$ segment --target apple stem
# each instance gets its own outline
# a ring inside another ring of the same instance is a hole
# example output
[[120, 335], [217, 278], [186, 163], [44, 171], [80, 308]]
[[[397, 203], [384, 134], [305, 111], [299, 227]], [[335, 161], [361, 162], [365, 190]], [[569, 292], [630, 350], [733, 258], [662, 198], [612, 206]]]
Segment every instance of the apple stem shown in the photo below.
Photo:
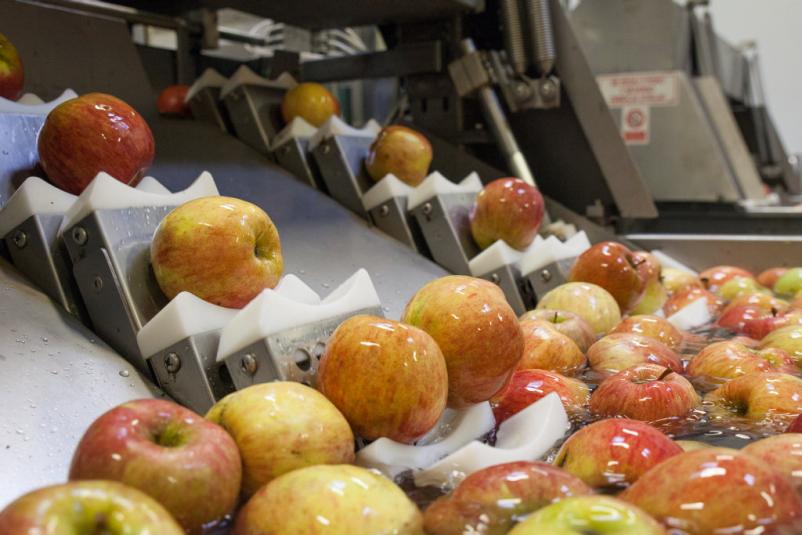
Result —
[[660, 375], [657, 379], [658, 380], [662, 380], [664, 379], [674, 371], [669, 368], [666, 368]]

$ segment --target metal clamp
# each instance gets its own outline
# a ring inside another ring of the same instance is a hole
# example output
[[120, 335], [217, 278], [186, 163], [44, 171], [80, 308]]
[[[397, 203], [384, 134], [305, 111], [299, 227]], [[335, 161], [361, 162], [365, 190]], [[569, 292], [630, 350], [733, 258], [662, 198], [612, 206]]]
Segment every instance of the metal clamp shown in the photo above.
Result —
[[331, 196], [353, 212], [364, 218], [369, 217], [362, 203], [362, 195], [374, 184], [363, 167], [363, 162], [373, 141], [371, 137], [364, 137], [341, 135], [337, 135], [324, 139], [311, 151], [320, 172], [322, 180]]
[[229, 121], [224, 109], [220, 105], [219, 99], [220, 95], [220, 88], [216, 87], [204, 87], [192, 96], [188, 103], [193, 115], [195, 119], [213, 124], [219, 128], [224, 132], [228, 132], [232, 130], [229, 126]]
[[241, 85], [228, 92], [222, 100], [227, 111], [236, 137], [262, 154], [269, 155], [272, 140], [281, 129], [282, 125], [280, 118], [280, 107], [285, 89], [251, 85]]
[[407, 209], [407, 197], [394, 197], [368, 211], [371, 220], [375, 226], [390, 236], [426, 256], [431, 256], [426, 241], [416, 220], [411, 217]]
[[320, 189], [325, 189], [319, 171], [313, 158], [308, 158], [308, 149], [309, 139], [292, 137], [287, 140], [273, 149], [273, 156], [278, 164], [308, 185]]
[[470, 275], [469, 260], [480, 252], [472, 237], [470, 230], [469, 213], [475, 199], [475, 194], [455, 193], [438, 195], [418, 205], [411, 211], [420, 228], [433, 260], [453, 273]]
[[574, 257], [565, 259], [550, 263], [529, 273], [523, 275], [524, 284], [522, 293], [532, 299], [532, 305], [536, 304], [548, 291], [567, 282], [571, 269], [577, 259]]
[[531, 286], [526, 279], [522, 277], [520, 271], [516, 265], [506, 264], [480, 277], [494, 283], [501, 288], [507, 301], [518, 316], [535, 307], [536, 299]]

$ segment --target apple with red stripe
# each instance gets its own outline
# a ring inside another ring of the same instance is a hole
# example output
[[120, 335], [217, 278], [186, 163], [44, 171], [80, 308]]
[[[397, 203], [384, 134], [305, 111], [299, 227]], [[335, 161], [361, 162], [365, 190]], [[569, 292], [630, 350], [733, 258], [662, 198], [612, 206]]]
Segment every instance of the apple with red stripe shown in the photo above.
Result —
[[0, 97], [15, 101], [19, 99], [22, 93], [24, 82], [24, 68], [18, 52], [16, 48], [6, 36], [0, 33]]

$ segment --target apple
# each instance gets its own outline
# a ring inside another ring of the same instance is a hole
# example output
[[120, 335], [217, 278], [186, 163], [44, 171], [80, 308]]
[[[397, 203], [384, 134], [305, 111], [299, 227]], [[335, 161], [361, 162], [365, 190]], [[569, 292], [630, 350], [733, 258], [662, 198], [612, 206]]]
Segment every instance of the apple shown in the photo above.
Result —
[[724, 307], [723, 312], [733, 308], [744, 306], [753, 306], [768, 311], [774, 310], [778, 313], [787, 311], [791, 306], [789, 302], [778, 298], [768, 293], [754, 293], [737, 296]]
[[103, 171], [125, 184], [136, 185], [153, 161], [155, 148], [152, 132], [143, 117], [125, 102], [110, 95], [99, 93], [90, 93], [61, 103], [48, 114], [38, 138], [38, 147], [40, 162], [51, 183], [72, 194], [80, 194], [99, 172]]
[[775, 348], [785, 351], [794, 361], [798, 367], [802, 367], [802, 325], [798, 325], [792, 324], [772, 331], [760, 341], [760, 348]]
[[675, 443], [679, 445], [684, 451], [692, 451], [702, 449], [707, 449], [713, 447], [711, 444], [693, 440], [675, 440]]
[[671, 349], [677, 351], [681, 348], [684, 338], [683, 332], [677, 328], [671, 323], [664, 318], [652, 315], [633, 315], [624, 319], [610, 331], [610, 334], [619, 333], [631, 333], [641, 335], [659, 341]]
[[641, 421], [622, 418], [612, 418], [598, 421], [580, 429], [568, 438], [563, 444], [554, 461], [555, 465], [578, 477], [592, 487], [624, 487], [634, 482], [649, 469], [669, 458], [682, 452], [682, 448], [653, 426]]
[[587, 361], [584, 355], [574, 341], [554, 328], [551, 323], [539, 320], [527, 320], [519, 323], [525, 339], [524, 349], [522, 357], [518, 364], [518, 369], [540, 369], [553, 371], [566, 375], [575, 375], [585, 368]]
[[700, 299], [706, 299], [708, 309], [713, 317], [718, 315], [723, 306], [723, 302], [714, 294], [710, 291], [694, 287], [688, 287], [672, 294], [663, 306], [663, 312], [666, 317], [670, 316], [694, 302]]
[[596, 341], [596, 337], [592, 328], [581, 316], [572, 312], [562, 310], [536, 309], [527, 312], [518, 319], [522, 323], [529, 320], [539, 320], [548, 322], [555, 329], [573, 340], [581, 352], [585, 353], [590, 346]]
[[236, 198], [212, 196], [192, 200], [174, 209], [160, 223], [154, 234], [151, 246], [151, 262], [156, 279], [163, 292], [170, 300], [182, 291], [187, 291], [211, 303], [230, 308], [242, 308], [265, 289], [276, 287], [283, 270], [283, 259], [278, 231], [269, 216], [258, 206]]
[[504, 535], [513, 527], [517, 519], [541, 508], [573, 496], [591, 495], [592, 491], [585, 483], [571, 474], [542, 462], [519, 461], [495, 465], [473, 473], [461, 482], [450, 494], [436, 499], [424, 512], [424, 527], [427, 534], [434, 535], [461, 535], [466, 532], [490, 535]]
[[501, 178], [488, 183], [477, 196], [469, 215], [471, 232], [476, 243], [483, 250], [498, 240], [503, 240], [512, 248], [524, 251], [535, 239], [544, 215], [544, 200], [538, 189], [517, 178]]
[[73, 456], [69, 474], [69, 480], [108, 480], [120, 482], [143, 491], [164, 506], [185, 529], [192, 533], [200, 533], [202, 526], [222, 518], [234, 509], [238, 501], [242, 474], [240, 456], [235, 442], [224, 429], [174, 402], [156, 399], [142, 399], [126, 403], [110, 410], [93, 422], [83, 436]]
[[661, 309], [668, 297], [668, 293], [661, 281], [661, 273], [662, 269], [658, 260], [650, 253], [643, 251], [637, 251], [632, 254], [638, 272], [644, 283], [645, 290], [640, 299], [630, 312], [633, 314], [650, 314]]
[[368, 155], [365, 160], [366, 169], [370, 177], [377, 182], [388, 174], [392, 174], [401, 181], [413, 187], [417, 186], [426, 178], [433, 156], [432, 146], [427, 138], [422, 134], [410, 128], [399, 125], [393, 125], [383, 128], [371, 146]]
[[793, 296], [802, 290], [802, 268], [798, 267], [794, 267], [786, 271], [778, 278], [773, 287], [774, 293], [785, 296]]
[[747, 347], [741, 343], [730, 340], [713, 343], [707, 346], [690, 361], [687, 368], [687, 374], [706, 387], [713, 387], [718, 386], [730, 380], [750, 373], [775, 371], [788, 372], [794, 371], [794, 364], [791, 358], [783, 352], [769, 349], [759, 350]]
[[513, 535], [593, 535], [597, 534], [618, 535], [665, 535], [665, 530], [649, 515], [632, 505], [612, 497], [596, 495], [567, 498], [539, 510], [514, 527], [508, 534]]
[[653, 423], [671, 418], [676, 419], [685, 416], [697, 407], [701, 401], [692, 384], [682, 376], [668, 368], [653, 364], [639, 364], [604, 379], [590, 397], [590, 407], [592, 412], [603, 417], [619, 416]]
[[140, 534], [181, 535], [185, 532], [159, 503], [141, 491], [113, 481], [80, 481], [46, 487], [31, 492], [17, 499], [0, 512], [0, 533], [5, 535], [108, 534]]
[[546, 293], [537, 304], [537, 309], [552, 309], [563, 310], [577, 314], [589, 324], [597, 336], [605, 334], [621, 321], [621, 312], [618, 305], [613, 296], [602, 287], [589, 283], [567, 283], [556, 287]]
[[590, 389], [585, 383], [577, 379], [566, 377], [555, 372], [533, 369], [516, 371], [504, 388], [490, 400], [497, 426], [507, 419], [550, 393], [554, 392], [559, 396], [566, 411], [573, 418], [578, 418], [585, 415], [590, 397]]
[[22, 62], [17, 50], [10, 40], [2, 34], [0, 34], [0, 97], [15, 101], [19, 99], [22, 94], [24, 83], [24, 71]]
[[692, 273], [682, 270], [674, 268], [663, 268], [661, 271], [661, 281], [664, 287], [669, 294], [676, 292], [689, 287], [694, 287], [703, 288], [702, 283]]
[[622, 371], [638, 364], [653, 363], [668, 368], [680, 374], [683, 370], [683, 364], [678, 355], [668, 347], [657, 340], [633, 333], [617, 333], [608, 335], [597, 342], [588, 350], [587, 357], [591, 368], [599, 374], [608, 375]]
[[685, 452], [666, 460], [642, 475], [640, 479], [621, 494], [620, 498], [635, 505], [676, 532], [697, 535], [720, 533], [776, 533], [776, 528], [797, 520], [802, 513], [802, 502], [787, 479], [767, 464], [749, 454], [726, 448], [708, 448]]
[[798, 493], [802, 493], [802, 433], [786, 433], [769, 437], [750, 443], [740, 451], [760, 458], [775, 469], [786, 475], [793, 483]]
[[758, 330], [758, 324], [762, 329], [762, 324], [758, 322], [773, 316], [772, 311], [753, 305], [745, 305], [734, 307], [727, 307], [716, 320], [716, 324], [721, 327], [728, 329], [736, 333], [746, 334], [747, 324], [751, 330]]
[[315, 127], [320, 127], [333, 116], [340, 116], [340, 104], [336, 97], [322, 84], [311, 82], [307, 82], [296, 85], [285, 94], [281, 104], [281, 112], [285, 123], [289, 124], [294, 118], [299, 117]]
[[712, 267], [700, 273], [698, 278], [706, 290], [714, 292], [726, 282], [736, 277], [740, 277], [755, 278], [752, 273], [744, 269], [732, 266], [721, 265]]
[[769, 290], [760, 286], [754, 278], [748, 277], [734, 277], [724, 283], [716, 289], [715, 294], [724, 301], [730, 301], [736, 297], [743, 295], [749, 295], [757, 293], [763, 293], [770, 294]]
[[757, 282], [761, 285], [768, 288], [772, 288], [780, 277], [789, 269], [785, 267], [773, 267], [775, 268], [770, 268], [763, 271], [756, 277]]
[[802, 310], [795, 309], [791, 309], [787, 311], [746, 320], [743, 330], [744, 334], [755, 339], [762, 339], [766, 337], [771, 333], [777, 330], [785, 327], [802, 325]]
[[777, 372], [761, 372], [748, 374], [732, 379], [707, 395], [705, 401], [712, 419], [726, 422], [735, 417], [742, 417], [749, 420], [767, 423], [787, 423], [802, 412], [802, 379], [785, 373]]
[[242, 491], [245, 496], [249, 496], [271, 480], [287, 472], [312, 465], [350, 463], [354, 461], [354, 437], [346, 419], [326, 397], [314, 389], [298, 383], [288, 381], [257, 384], [227, 395], [213, 406], [205, 417], [222, 426], [232, 436], [240, 451], [243, 472]]
[[454, 275], [440, 278], [427, 284], [414, 295], [407, 305], [401, 321], [422, 329], [434, 338], [444, 355], [448, 372], [448, 406], [452, 408], [463, 408], [489, 399], [502, 389], [520, 360], [524, 349], [524, 336], [515, 314], [507, 302], [501, 289], [491, 282], [471, 277]]
[[340, 324], [328, 340], [317, 374], [317, 387], [343, 414], [357, 435], [369, 440], [386, 437], [399, 442], [411, 443], [433, 428], [445, 409], [448, 392], [448, 380], [445, 360], [435, 340], [422, 329], [374, 316], [360, 315], [349, 318]]
[[418, 535], [423, 533], [422, 516], [415, 504], [391, 481], [376, 473], [360, 467], [348, 465], [319, 465], [293, 471], [275, 479], [260, 489], [245, 505], [237, 515], [231, 535], [292, 535], [304, 533], [390, 533]]
[[191, 115], [191, 111], [186, 99], [189, 89], [189, 85], [180, 84], [168, 86], [161, 91], [157, 99], [157, 108], [160, 114], [165, 115], [169, 115], [181, 117], [187, 117]]
[[798, 433], [802, 432], [802, 414], [794, 419], [788, 427], [785, 432], [788, 433]]
[[625, 312], [633, 308], [643, 295], [646, 284], [639, 274], [633, 252], [622, 244], [608, 241], [595, 244], [580, 255], [572, 268], [568, 278], [572, 282], [583, 282], [596, 284], [609, 292], [619, 305], [620, 310]]

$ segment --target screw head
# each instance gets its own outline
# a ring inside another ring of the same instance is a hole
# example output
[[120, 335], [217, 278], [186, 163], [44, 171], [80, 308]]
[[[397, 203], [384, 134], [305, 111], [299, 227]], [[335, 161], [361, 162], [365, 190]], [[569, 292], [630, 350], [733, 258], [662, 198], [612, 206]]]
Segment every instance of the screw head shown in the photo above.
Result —
[[73, 241], [79, 245], [83, 245], [87, 242], [88, 236], [86, 230], [82, 227], [74, 227], [71, 234]]
[[100, 275], [96, 275], [93, 280], [93, 285], [96, 291], [101, 291], [103, 287], [103, 280], [101, 276]]
[[554, 84], [551, 80], [545, 80], [540, 86], [540, 92], [542, 96], [546, 97], [550, 97], [554, 95], [556, 91], [556, 88]]
[[182, 364], [180, 357], [175, 352], [169, 352], [164, 358], [164, 362], [165, 368], [168, 373], [173, 374], [177, 373], [180, 369]]
[[27, 237], [26, 233], [18, 229], [14, 234], [13, 241], [17, 248], [22, 249], [27, 245]]
[[331, 152], [331, 148], [330, 144], [326, 141], [325, 140], [322, 144], [322, 150], [323, 154], [328, 154]]
[[428, 202], [423, 205], [422, 210], [422, 211], [424, 215], [430, 215], [433, 209], [432, 204]]
[[547, 282], [551, 280], [552, 276], [551, 272], [547, 269], [543, 269], [540, 273], [540, 277], [543, 282]]
[[389, 213], [389, 207], [385, 204], [386, 205], [382, 205], [379, 210], [379, 215], [382, 217], [386, 217]]
[[245, 374], [251, 376], [255, 374], [258, 368], [258, 362], [254, 354], [248, 353], [242, 357], [241, 362], [241, 371]]
[[493, 273], [491, 276], [491, 281], [496, 284], [497, 284], [500, 282], [500, 278], [498, 274], [497, 273]]

